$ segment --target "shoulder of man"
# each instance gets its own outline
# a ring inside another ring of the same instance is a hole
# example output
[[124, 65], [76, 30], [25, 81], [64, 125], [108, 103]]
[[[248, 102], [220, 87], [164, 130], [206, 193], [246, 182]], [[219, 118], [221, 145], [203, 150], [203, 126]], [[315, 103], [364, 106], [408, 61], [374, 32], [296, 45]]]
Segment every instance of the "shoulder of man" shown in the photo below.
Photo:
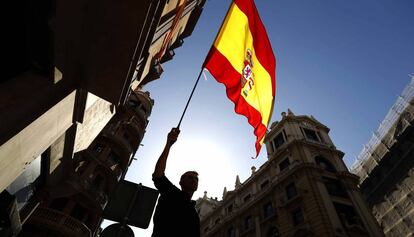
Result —
[[161, 195], [174, 192], [180, 192], [180, 189], [179, 189], [164, 175], [160, 177], [154, 177], [154, 175], [152, 179], [153, 181], [155, 186], [159, 191]]

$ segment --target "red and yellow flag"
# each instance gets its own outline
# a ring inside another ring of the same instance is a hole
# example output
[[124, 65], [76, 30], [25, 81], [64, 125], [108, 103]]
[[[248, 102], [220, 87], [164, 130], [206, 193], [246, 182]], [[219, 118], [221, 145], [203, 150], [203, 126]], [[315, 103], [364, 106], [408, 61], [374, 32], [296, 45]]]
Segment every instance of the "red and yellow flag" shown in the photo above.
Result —
[[214, 77], [217, 81], [224, 84], [226, 88], [226, 92], [229, 99], [235, 103], [235, 112], [247, 117], [249, 124], [253, 126], [256, 137], [256, 156], [259, 154], [266, 132], [268, 124], [272, 114], [275, 94], [275, 75], [276, 61], [266, 31], [255, 6], [253, 0], [234, 0], [231, 5], [223, 24], [215, 41], [203, 65]]

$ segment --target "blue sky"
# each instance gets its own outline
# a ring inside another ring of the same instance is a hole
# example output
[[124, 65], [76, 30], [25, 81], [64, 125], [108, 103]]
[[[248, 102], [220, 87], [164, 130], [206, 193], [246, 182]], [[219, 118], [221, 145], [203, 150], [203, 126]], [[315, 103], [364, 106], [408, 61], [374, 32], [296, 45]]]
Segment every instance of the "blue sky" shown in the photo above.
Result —
[[[409, 74], [414, 73], [414, 0], [385, 0], [256, 0], [256, 4], [267, 30], [277, 61], [276, 77], [277, 81], [275, 107], [272, 121], [280, 120], [280, 113], [290, 108], [296, 114], [312, 115], [331, 129], [330, 135], [338, 149], [345, 153], [344, 160], [349, 167], [376, 129], [409, 80]], [[181, 126], [181, 134], [169, 157], [166, 174], [177, 186], [179, 177], [185, 170], [194, 169], [200, 172], [199, 190], [194, 194], [193, 199], [202, 196], [204, 191], [208, 191], [208, 196], [221, 198], [224, 185], [229, 190], [233, 190], [236, 174], [240, 175], [241, 182], [249, 177], [251, 165], [258, 167], [267, 160], [265, 147], [257, 160], [249, 158], [255, 154], [253, 129], [248, 125], [245, 118], [233, 112], [233, 103], [226, 97], [224, 87], [207, 73], [207, 80], [200, 81]], [[230, 0], [208, 0], [194, 32], [176, 52], [174, 59], [163, 66], [164, 72], [161, 78], [145, 87], [150, 93], [155, 103], [145, 137], [127, 176], [131, 181], [152, 187], [151, 175], [156, 162], [164, 146], [166, 135], [178, 122], [201, 66], [230, 4]], [[146, 230], [135, 229], [136, 236], [151, 236], [152, 226]]]

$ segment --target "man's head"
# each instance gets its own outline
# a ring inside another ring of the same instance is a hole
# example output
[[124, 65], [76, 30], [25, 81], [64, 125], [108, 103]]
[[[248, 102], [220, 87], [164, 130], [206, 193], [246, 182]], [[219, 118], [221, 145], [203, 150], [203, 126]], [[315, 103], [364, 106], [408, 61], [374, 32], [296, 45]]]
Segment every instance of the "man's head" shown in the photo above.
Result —
[[179, 185], [180, 183], [181, 189], [185, 192], [193, 194], [197, 189], [198, 187], [198, 173], [194, 171], [187, 171], [181, 176]]

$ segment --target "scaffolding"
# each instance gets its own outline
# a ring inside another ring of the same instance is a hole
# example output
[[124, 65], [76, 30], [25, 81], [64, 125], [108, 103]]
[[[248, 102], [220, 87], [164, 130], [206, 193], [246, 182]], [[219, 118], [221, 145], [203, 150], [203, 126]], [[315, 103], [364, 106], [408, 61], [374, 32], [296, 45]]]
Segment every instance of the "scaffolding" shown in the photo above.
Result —
[[374, 132], [371, 138], [368, 143], [364, 145], [362, 151], [360, 152], [351, 168], [351, 172], [357, 174], [361, 177], [361, 181], [365, 179], [366, 175], [374, 168], [369, 165], [365, 165], [369, 162], [377, 163], [381, 160], [383, 156], [376, 153], [377, 147], [382, 143], [389, 150], [388, 144], [384, 140], [386, 136], [393, 127], [398, 121], [401, 115], [407, 108], [410, 104], [414, 97], [414, 75], [410, 75], [411, 79], [410, 83], [405, 87], [403, 91], [394, 104], [388, 112], [384, 119], [380, 124], [376, 132]]

